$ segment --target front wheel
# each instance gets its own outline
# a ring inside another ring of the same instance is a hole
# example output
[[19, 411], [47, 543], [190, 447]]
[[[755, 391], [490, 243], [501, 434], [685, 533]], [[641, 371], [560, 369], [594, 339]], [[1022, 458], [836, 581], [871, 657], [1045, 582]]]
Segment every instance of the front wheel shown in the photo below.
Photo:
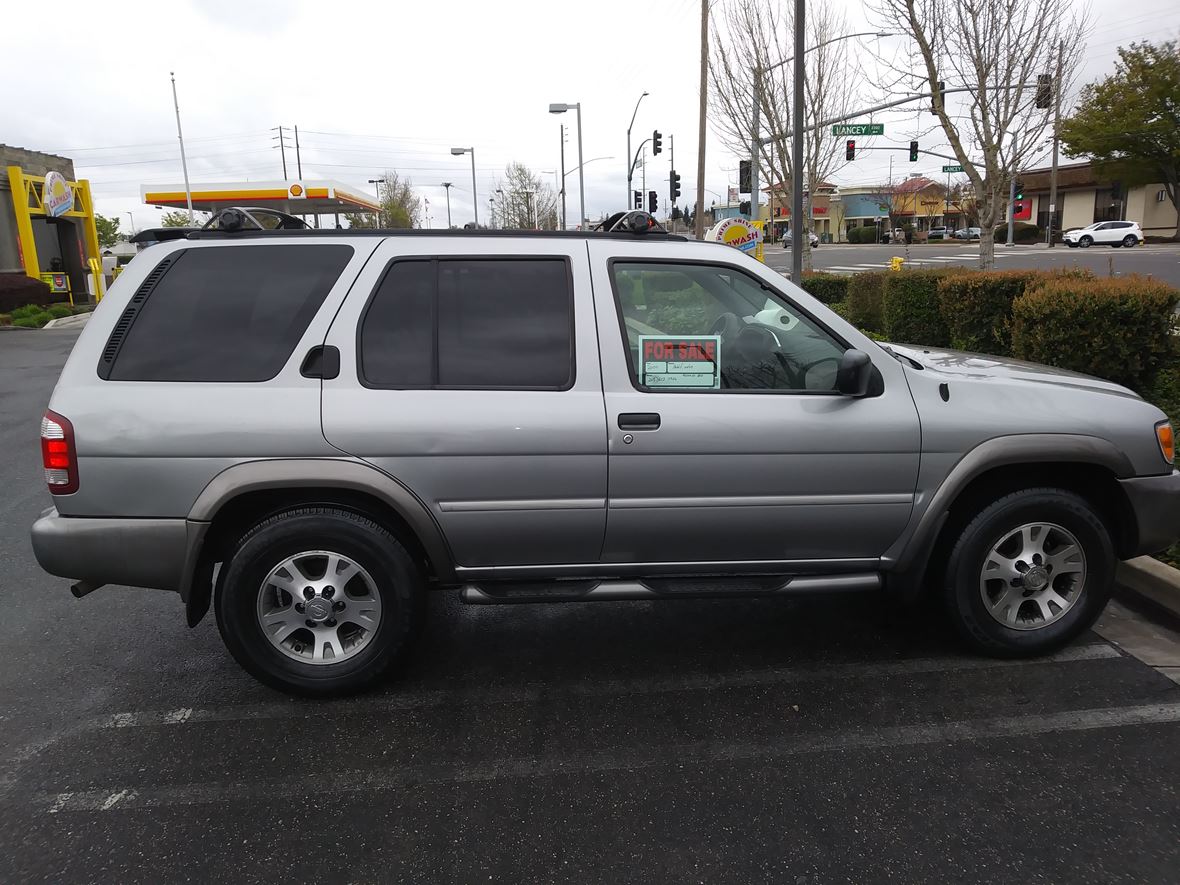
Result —
[[261, 682], [290, 693], [319, 696], [349, 693], [370, 686], [388, 672], [413, 633], [422, 610], [423, 578], [417, 566], [400, 542], [383, 527], [362, 515], [336, 508], [309, 506], [286, 511], [261, 522], [243, 536], [225, 567], [225, 577], [219, 581], [215, 602], [218, 626], [226, 646], [240, 665]]
[[1072, 492], [1055, 488], [1037, 488], [1014, 492], [984, 508], [962, 531], [949, 557], [945, 595], [946, 608], [958, 632], [977, 650], [996, 657], [1018, 657], [1045, 654], [1064, 646], [1093, 625], [1111, 596], [1117, 562], [1108, 529], [1089, 503]]
[[1089, 248], [1093, 242], [1093, 238], [1089, 236], [1084, 236], [1080, 238], [1078, 245], [1082, 248]]

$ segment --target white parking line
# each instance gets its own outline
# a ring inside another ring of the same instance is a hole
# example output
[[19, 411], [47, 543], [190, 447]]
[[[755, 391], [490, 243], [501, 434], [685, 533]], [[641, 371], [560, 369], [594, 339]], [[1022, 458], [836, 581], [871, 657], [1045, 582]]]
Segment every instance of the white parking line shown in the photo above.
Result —
[[770, 742], [701, 741], [650, 748], [621, 747], [551, 758], [509, 757], [484, 761], [407, 765], [383, 769], [340, 772], [331, 779], [316, 777], [264, 779], [254, 782], [201, 782], [154, 789], [99, 790], [42, 794], [32, 801], [49, 813], [99, 812], [273, 799], [275, 795], [294, 797], [392, 791], [414, 786], [498, 781], [573, 774], [629, 771], [698, 764], [712, 767], [719, 763], [776, 759], [836, 752], [898, 748], [1180, 722], [1180, 703], [1075, 710], [1044, 714], [831, 731], [809, 731]]

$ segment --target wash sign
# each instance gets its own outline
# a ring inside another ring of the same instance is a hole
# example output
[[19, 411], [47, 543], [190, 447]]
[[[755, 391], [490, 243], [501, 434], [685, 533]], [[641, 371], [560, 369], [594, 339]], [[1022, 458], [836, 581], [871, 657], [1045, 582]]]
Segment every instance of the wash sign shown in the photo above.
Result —
[[715, 335], [691, 336], [656, 336], [640, 335], [639, 339], [640, 361], [640, 385], [656, 389], [720, 389], [720, 360], [721, 338]]

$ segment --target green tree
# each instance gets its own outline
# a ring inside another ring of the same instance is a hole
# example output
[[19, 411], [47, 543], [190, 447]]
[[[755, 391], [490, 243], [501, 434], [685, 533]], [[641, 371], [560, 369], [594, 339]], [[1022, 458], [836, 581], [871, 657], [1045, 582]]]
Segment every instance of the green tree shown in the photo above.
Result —
[[119, 232], [120, 220], [117, 218], [108, 218], [100, 214], [95, 213], [95, 221], [100, 248], [109, 248], [115, 245], [120, 238], [120, 230]]
[[[1074, 116], [1063, 122], [1060, 133], [1067, 156], [1090, 156], [1102, 174], [1118, 179], [1126, 186], [1162, 182], [1172, 204], [1179, 209], [1178, 184], [1180, 177], [1180, 43], [1170, 41], [1159, 44], [1137, 43], [1119, 49], [1115, 73], [1086, 87]], [[1179, 219], [1173, 238], [1180, 239]]]
[[174, 210], [165, 213], [161, 220], [161, 227], [180, 227], [201, 226], [206, 219], [204, 213], [194, 213], [194, 220], [190, 221], [189, 215], [187, 210]]
[[415, 193], [410, 179], [401, 177], [396, 171], [387, 171], [377, 186], [380, 209], [378, 213], [345, 213], [349, 228], [366, 229], [402, 229], [415, 228], [420, 225], [422, 208], [421, 201]]

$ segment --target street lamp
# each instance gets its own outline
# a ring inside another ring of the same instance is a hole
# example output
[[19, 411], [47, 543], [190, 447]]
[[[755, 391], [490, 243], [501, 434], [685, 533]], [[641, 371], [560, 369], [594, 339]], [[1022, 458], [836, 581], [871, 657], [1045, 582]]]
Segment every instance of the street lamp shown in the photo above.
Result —
[[471, 154], [472, 183], [473, 187], [473, 209], [475, 225], [478, 229], [478, 199], [476, 187], [475, 156], [474, 151], [474, 147], [451, 147], [451, 155], [460, 156], [467, 153]]
[[381, 207], [382, 196], [381, 193], [381, 184], [385, 182], [383, 178], [379, 178], [377, 179], [367, 179], [368, 183], [376, 185], [375, 189], [377, 193], [377, 201], [379, 205], [376, 221], [376, 227], [381, 227], [382, 221], [383, 207]]
[[508, 201], [507, 196], [502, 188], [496, 188], [495, 193], [500, 195], [501, 207], [500, 229], [507, 229], [509, 221], [508, 206]]
[[450, 208], [449, 191], [453, 184], [450, 182], [443, 182], [442, 185], [446, 190], [447, 220], [447, 226], [448, 230], [452, 228], [451, 212]]
[[135, 232], [135, 228], [134, 221], [133, 212], [129, 211], [125, 213], [128, 214], [130, 221], [131, 229], [131, 233], [134, 234]]
[[489, 199], [489, 207], [490, 219], [489, 224], [491, 229], [495, 229], [496, 226], [495, 221], [495, 199], [492, 195]]
[[580, 200], [580, 218], [578, 228], [582, 229], [586, 221], [583, 164], [581, 105], [579, 101], [578, 103], [550, 103], [548, 112], [556, 114], [563, 113], [572, 109], [577, 111], [578, 139], [579, 182]]
[[627, 190], [626, 199], [623, 205], [628, 207], [631, 203], [632, 187], [633, 167], [631, 164], [631, 133], [634, 121], [637, 114], [638, 108], [643, 98], [649, 95], [648, 91], [644, 91], [636, 102], [632, 117], [627, 130], [627, 145], [626, 160], [629, 165], [627, 175]]

